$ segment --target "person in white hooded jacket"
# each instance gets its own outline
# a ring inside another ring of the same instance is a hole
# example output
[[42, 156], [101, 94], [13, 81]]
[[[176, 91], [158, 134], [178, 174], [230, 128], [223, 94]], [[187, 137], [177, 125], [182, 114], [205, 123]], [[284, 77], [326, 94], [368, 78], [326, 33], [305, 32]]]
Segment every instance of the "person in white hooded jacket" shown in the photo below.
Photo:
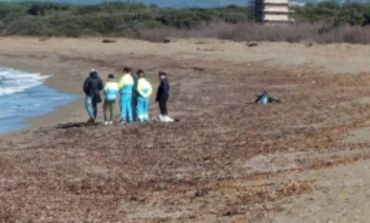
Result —
[[149, 120], [149, 105], [150, 97], [152, 93], [153, 90], [151, 85], [149, 81], [146, 80], [144, 76], [144, 72], [142, 70], [138, 70], [137, 73], [138, 78], [137, 87], [137, 104], [136, 109], [137, 117], [139, 122], [148, 122]]

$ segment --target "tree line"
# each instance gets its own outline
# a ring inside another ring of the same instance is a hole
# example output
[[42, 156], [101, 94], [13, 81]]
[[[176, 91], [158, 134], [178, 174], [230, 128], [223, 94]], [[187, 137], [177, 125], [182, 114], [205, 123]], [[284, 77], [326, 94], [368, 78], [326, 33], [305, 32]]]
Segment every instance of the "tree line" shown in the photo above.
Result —
[[370, 24], [370, 3], [361, 3], [351, 2], [340, 5], [335, 1], [325, 1], [314, 4], [312, 3], [307, 4], [303, 7], [294, 7], [295, 12], [294, 17], [297, 22], [309, 22], [314, 23], [323, 21], [332, 23], [335, 26], [347, 25], [358, 26], [365, 26]]

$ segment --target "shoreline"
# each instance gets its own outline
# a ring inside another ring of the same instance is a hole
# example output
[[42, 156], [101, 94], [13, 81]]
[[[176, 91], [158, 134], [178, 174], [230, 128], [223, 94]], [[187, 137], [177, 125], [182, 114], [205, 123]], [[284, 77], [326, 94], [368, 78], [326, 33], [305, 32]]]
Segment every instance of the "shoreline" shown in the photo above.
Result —
[[[27, 118], [19, 124], [23, 124], [30, 125], [22, 129], [3, 133], [1, 135], [15, 133], [28, 130], [37, 129], [43, 127], [49, 127], [54, 126], [58, 124], [64, 124], [59, 121], [61, 117], [66, 117], [75, 110], [76, 106], [83, 106], [83, 99], [82, 95], [76, 94], [79, 91], [69, 88], [65, 88], [59, 87], [64, 84], [60, 82], [61, 80], [55, 77], [62, 75], [62, 73], [56, 69], [53, 69], [49, 67], [44, 67], [34, 66], [30, 64], [24, 64], [16, 62], [0, 62], [0, 67], [9, 68], [20, 70], [32, 73], [39, 73], [44, 76], [50, 76], [42, 84], [46, 86], [55, 89], [60, 92], [70, 94], [78, 98], [69, 103], [65, 105], [60, 105], [53, 109], [53, 111], [43, 115], [30, 118]], [[70, 119], [69, 119], [69, 121], [75, 121]]]

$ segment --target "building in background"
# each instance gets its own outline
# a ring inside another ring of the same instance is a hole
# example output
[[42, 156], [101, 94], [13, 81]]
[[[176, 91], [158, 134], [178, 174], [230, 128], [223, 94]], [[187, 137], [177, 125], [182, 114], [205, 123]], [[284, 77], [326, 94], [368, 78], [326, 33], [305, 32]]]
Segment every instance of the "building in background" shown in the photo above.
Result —
[[290, 7], [289, 0], [254, 0], [254, 13], [255, 19], [257, 22], [266, 23], [289, 23], [294, 22], [294, 19], [290, 18], [290, 15], [294, 12], [290, 10]]

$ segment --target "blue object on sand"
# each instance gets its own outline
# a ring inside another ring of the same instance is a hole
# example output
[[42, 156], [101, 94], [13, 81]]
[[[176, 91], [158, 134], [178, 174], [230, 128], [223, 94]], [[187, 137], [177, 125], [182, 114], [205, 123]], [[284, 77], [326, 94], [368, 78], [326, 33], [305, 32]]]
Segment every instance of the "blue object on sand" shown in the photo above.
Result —
[[265, 95], [261, 97], [261, 103], [264, 104], [268, 104], [268, 96]]

